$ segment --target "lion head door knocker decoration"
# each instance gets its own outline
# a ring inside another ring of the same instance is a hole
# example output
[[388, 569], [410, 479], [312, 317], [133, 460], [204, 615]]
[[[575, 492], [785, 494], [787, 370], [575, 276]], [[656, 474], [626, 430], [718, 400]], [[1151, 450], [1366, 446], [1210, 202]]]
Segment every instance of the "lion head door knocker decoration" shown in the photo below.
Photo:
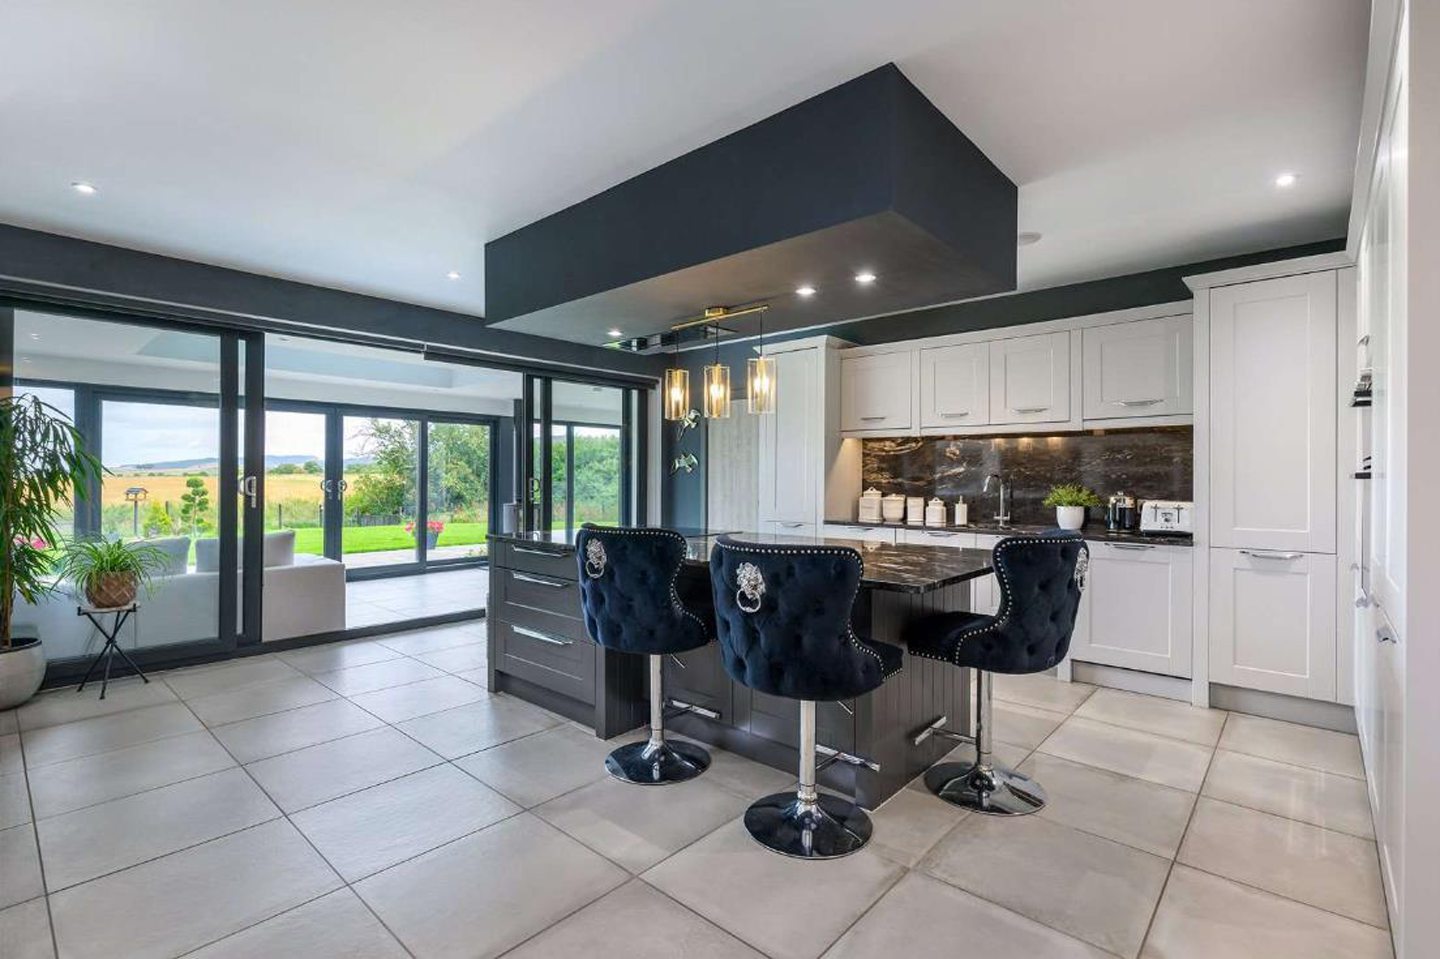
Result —
[[593, 579], [599, 579], [604, 574], [608, 558], [602, 542], [597, 539], [590, 539], [586, 546], [585, 570], [588, 576]]
[[1074, 580], [1078, 589], [1082, 591], [1086, 588], [1088, 569], [1090, 558], [1088, 547], [1082, 545], [1077, 558], [1074, 574]]
[[738, 565], [736, 576], [737, 587], [736, 602], [742, 611], [752, 615], [760, 609], [766, 588], [763, 575], [759, 568], [753, 564], [748, 562]]

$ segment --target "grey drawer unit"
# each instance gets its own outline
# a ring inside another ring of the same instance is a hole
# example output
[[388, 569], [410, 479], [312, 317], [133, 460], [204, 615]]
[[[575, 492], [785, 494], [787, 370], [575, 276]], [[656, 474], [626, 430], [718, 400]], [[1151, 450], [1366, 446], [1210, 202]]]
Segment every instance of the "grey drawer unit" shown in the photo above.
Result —
[[577, 560], [573, 548], [559, 549], [541, 544], [518, 543], [499, 541], [492, 559], [492, 564], [514, 570], [540, 574], [546, 576], [574, 580], [578, 578]]
[[500, 655], [499, 668], [505, 672], [583, 703], [594, 704], [595, 691], [596, 649], [591, 640], [545, 626], [495, 620], [492, 627], [495, 632], [495, 646]]
[[580, 620], [582, 615], [579, 587], [576, 580], [522, 569], [500, 568], [494, 571], [493, 579], [498, 593], [492, 604], [502, 618], [506, 617], [510, 608], [515, 607], [544, 612], [547, 616]]

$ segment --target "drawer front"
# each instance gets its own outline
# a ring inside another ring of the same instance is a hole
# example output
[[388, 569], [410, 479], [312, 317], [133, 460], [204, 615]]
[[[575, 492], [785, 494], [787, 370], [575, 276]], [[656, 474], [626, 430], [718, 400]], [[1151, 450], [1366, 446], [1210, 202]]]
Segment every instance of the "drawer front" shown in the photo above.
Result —
[[825, 524], [822, 528], [822, 535], [826, 538], [848, 539], [892, 544], [896, 542], [897, 532], [902, 532], [890, 527], [842, 524]]
[[499, 591], [498, 599], [502, 605], [518, 606], [541, 611], [549, 615], [577, 619], [582, 619], [580, 591], [577, 580], [560, 578], [545, 574], [515, 569], [501, 569], [496, 571], [497, 586]]
[[495, 646], [501, 656], [497, 669], [585, 703], [593, 703], [596, 647], [589, 639], [576, 638], [554, 630], [495, 620], [492, 627], [496, 632]]
[[507, 542], [502, 542], [494, 561], [496, 565], [516, 570], [540, 574], [551, 577], [578, 579], [577, 559], [573, 549], [560, 550], [553, 547]]
[[953, 530], [923, 529], [907, 529], [900, 531], [901, 541], [907, 544], [914, 545], [949, 546], [956, 548], [975, 548], [976, 538], [974, 534]]

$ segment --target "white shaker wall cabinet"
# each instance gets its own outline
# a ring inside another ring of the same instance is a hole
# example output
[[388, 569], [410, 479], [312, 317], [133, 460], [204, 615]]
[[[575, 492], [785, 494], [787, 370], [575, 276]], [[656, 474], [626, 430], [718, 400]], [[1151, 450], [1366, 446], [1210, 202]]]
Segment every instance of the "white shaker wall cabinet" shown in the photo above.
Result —
[[1014, 424], [1069, 421], [1071, 417], [1071, 332], [1061, 332], [995, 340], [989, 343], [990, 377], [990, 419], [992, 424]]
[[1332, 553], [1336, 550], [1336, 341], [1337, 319], [1335, 271], [1325, 271], [1218, 288], [1210, 292], [1210, 540], [1212, 546]]
[[1069, 656], [1076, 660], [1187, 678], [1192, 675], [1193, 621], [1193, 549], [1186, 546], [1115, 543], [1089, 541], [1090, 565]]
[[898, 350], [846, 358], [841, 359], [840, 411], [840, 429], [848, 433], [904, 433], [912, 430], [915, 425], [913, 375], [915, 356], [911, 350]]
[[1209, 586], [1210, 679], [1214, 682], [1314, 699], [1333, 700], [1336, 694], [1336, 559], [1335, 555], [1294, 551], [1211, 548]]
[[984, 426], [990, 424], [990, 373], [989, 344], [984, 342], [941, 347], [926, 348], [919, 350], [920, 425], [923, 430], [951, 430], [962, 427]]
[[1083, 351], [1083, 414], [1085, 419], [1119, 419], [1147, 416], [1191, 414], [1192, 410], [1193, 347], [1193, 323], [1190, 316], [1173, 316], [1083, 329], [1082, 335]]

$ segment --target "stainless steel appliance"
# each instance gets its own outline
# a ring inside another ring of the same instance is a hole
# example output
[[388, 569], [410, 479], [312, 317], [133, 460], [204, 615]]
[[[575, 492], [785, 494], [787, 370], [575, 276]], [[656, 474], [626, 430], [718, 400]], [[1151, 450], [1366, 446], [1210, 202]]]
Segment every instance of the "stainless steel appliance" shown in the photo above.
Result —
[[1143, 502], [1140, 512], [1140, 528], [1142, 532], [1180, 534], [1193, 534], [1193, 519], [1194, 511], [1193, 502], [1148, 500]]
[[1107, 529], [1111, 531], [1122, 531], [1135, 529], [1139, 522], [1136, 499], [1123, 491], [1119, 491], [1109, 497], [1106, 516], [1107, 522]]

